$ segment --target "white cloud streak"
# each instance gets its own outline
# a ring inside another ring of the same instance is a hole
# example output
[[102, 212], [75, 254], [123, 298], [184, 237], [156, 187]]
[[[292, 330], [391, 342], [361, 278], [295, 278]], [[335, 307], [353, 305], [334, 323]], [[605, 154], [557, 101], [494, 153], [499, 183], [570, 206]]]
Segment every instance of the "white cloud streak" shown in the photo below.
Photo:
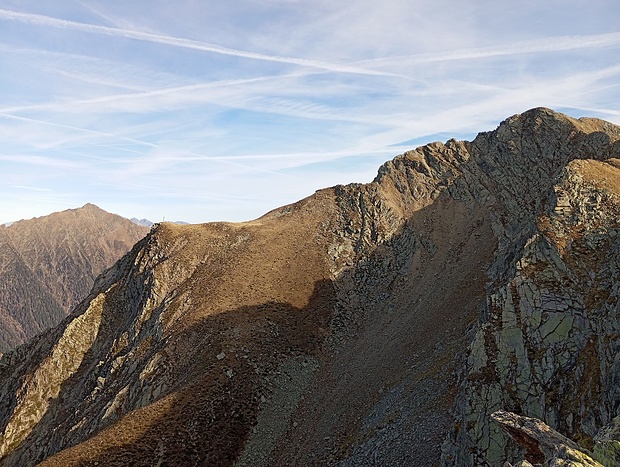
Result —
[[52, 190], [48, 188], [34, 187], [30, 186], [18, 185], [14, 185], [13, 188], [15, 188], [32, 191], [39, 192], [52, 192]]
[[62, 124], [49, 121], [36, 119], [13, 115], [8, 113], [0, 112], [0, 118], [11, 120], [55, 127], [84, 133], [96, 136], [101, 136], [114, 139], [151, 147], [157, 147], [157, 145], [152, 143], [147, 142], [124, 136], [112, 134], [85, 128]]
[[381, 66], [406, 63], [411, 64], [416, 64], [485, 58], [536, 53], [548, 53], [593, 48], [607, 48], [620, 46], [620, 33], [609, 33], [605, 34], [551, 37], [524, 41], [498, 46], [460, 49], [443, 52], [428, 53], [405, 55], [358, 61], [356, 65], [364, 65]]
[[408, 79], [404, 76], [361, 67], [327, 62], [309, 59], [265, 54], [224, 47], [219, 45], [193, 40], [105, 26], [77, 22], [41, 15], [0, 9], [0, 19], [15, 21], [31, 24], [78, 31], [137, 40], [225, 55], [257, 60], [288, 64], [319, 69], [332, 72], [382, 76], [391, 76]]
[[66, 160], [60, 160], [55, 158], [39, 156], [25, 155], [0, 155], [0, 161], [10, 162], [18, 164], [23, 164], [40, 167], [51, 168], [57, 168], [66, 169], [78, 167], [78, 164], [72, 161]]
[[[20, 6], [0, 8], [0, 19], [6, 27], [0, 30], [0, 163], [5, 181], [0, 209], [0, 220], [15, 220], [5, 213], [21, 202], [23, 212], [47, 213], [38, 204], [55, 198], [60, 209], [92, 202], [130, 217], [172, 218], [193, 221], [246, 219], [335, 183], [370, 181], [383, 161], [418, 144], [453, 137], [471, 140], [477, 131], [491, 130], [500, 120], [538, 105], [551, 107], [577, 117], [587, 115], [619, 121], [618, 98], [620, 33], [609, 17], [614, 5], [603, 0], [582, 10], [573, 3], [552, 18], [542, 13], [556, 13], [553, 7], [522, 9], [520, 3], [500, 18], [489, 0], [484, 7], [465, 9], [456, 2], [388, 0], [381, 4], [369, 1], [355, 11], [345, 2], [299, 3], [289, 9], [253, 2], [242, 7], [213, 2], [214, 9], [189, 0], [168, 6], [164, 0], [131, 2], [117, 8], [90, 0], [59, 2], [45, 8], [49, 15], [33, 14], [42, 7], [34, 0], [23, 0]], [[41, 194], [24, 187], [42, 187]], [[479, 27], [494, 18], [489, 28]], [[589, 14], [589, 23], [578, 12]]]

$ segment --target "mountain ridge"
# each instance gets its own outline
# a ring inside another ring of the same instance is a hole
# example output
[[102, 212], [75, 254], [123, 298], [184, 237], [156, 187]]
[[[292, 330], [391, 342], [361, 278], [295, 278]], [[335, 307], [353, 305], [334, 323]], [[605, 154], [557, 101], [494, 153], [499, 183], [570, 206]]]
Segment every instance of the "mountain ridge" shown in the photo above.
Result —
[[[60, 326], [0, 359], [1, 428], [0, 462], [11, 464], [74, 465], [97, 462], [118, 465], [147, 460], [189, 465], [396, 464], [492, 465], [518, 459], [524, 452], [490, 422], [491, 414], [502, 408], [541, 418], [588, 448], [595, 443], [596, 433], [614, 418], [620, 397], [606, 380], [614, 381], [618, 296], [614, 281], [619, 278], [616, 173], [620, 151], [620, 128], [596, 119], [573, 119], [541, 107], [507, 119], [494, 131], [481, 133], [471, 142], [433, 143], [405, 153], [382, 165], [373, 183], [332, 187], [246, 223], [218, 223], [184, 226], [160, 223], [114, 266], [99, 276], [89, 295]], [[594, 388], [594, 380], [602, 385], [562, 404], [561, 396], [578, 387]], [[70, 352], [71, 362], [59, 357]], [[585, 416], [595, 408], [596, 418]]]

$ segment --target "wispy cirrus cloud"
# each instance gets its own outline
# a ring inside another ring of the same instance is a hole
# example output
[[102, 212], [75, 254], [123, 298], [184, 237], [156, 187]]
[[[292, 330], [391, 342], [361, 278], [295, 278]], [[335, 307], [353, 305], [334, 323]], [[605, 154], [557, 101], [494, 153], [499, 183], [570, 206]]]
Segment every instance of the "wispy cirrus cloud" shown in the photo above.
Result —
[[120, 135], [113, 134], [81, 127], [69, 125], [43, 120], [19, 116], [6, 113], [0, 111], [0, 119], [4, 119], [38, 125], [48, 126], [71, 131], [77, 133], [78, 136], [71, 137], [70, 140], [74, 140], [76, 138], [81, 138], [85, 134], [92, 136], [110, 138], [114, 140], [119, 140], [143, 146], [157, 147], [157, 145], [149, 142], [136, 139]]
[[38, 192], [52, 192], [52, 190], [48, 188], [34, 187], [30, 186], [18, 185], [14, 185], [13, 188]]
[[309, 59], [274, 55], [270, 55], [230, 48], [200, 41], [111, 27], [77, 22], [36, 14], [0, 9], [0, 20], [6, 20], [17, 21], [34, 25], [38, 25], [105, 35], [155, 43], [212, 53], [256, 60], [288, 64], [320, 69], [332, 72], [360, 74], [364, 75], [395, 76], [405, 78], [405, 76], [360, 67]]
[[[67, 160], [61, 160], [57, 158], [32, 155], [23, 154], [17, 155], [12, 155], [0, 154], [0, 161], [16, 163], [44, 168], [75, 168], [79, 165], [75, 161]], [[14, 185], [18, 187], [22, 185]]]
[[362, 66], [366, 65], [379, 66], [389, 65], [416, 64], [477, 59], [516, 55], [560, 52], [584, 49], [590, 49], [616, 47], [620, 47], [620, 32], [600, 34], [551, 37], [527, 40], [502, 45], [460, 49], [438, 52], [403, 55], [359, 61], [355, 63]]
[[[65, 208], [90, 202], [131, 217], [172, 218], [192, 221], [248, 219], [330, 184], [372, 180], [380, 163], [417, 143], [451, 137], [471, 139], [476, 132], [491, 129], [503, 118], [541, 104], [578, 116], [589, 115], [620, 122], [620, 71], [616, 57], [620, 43], [620, 31], [612, 18], [617, 8], [613, 0], [601, 0], [586, 6], [552, 0], [535, 4], [517, 1], [509, 8], [487, 0], [467, 9], [454, 0], [399, 0], [346, 2], [338, 0], [317, 0], [311, 7], [303, 2], [240, 0], [236, 3], [151, 0], [108, 4], [89, 0], [48, 2], [7, 2], [0, 13], [0, 60], [0, 168], [5, 178], [0, 205], [0, 222], [14, 220], [7, 205], [20, 204], [26, 217], [37, 206]], [[16, 186], [42, 188], [30, 191]]]

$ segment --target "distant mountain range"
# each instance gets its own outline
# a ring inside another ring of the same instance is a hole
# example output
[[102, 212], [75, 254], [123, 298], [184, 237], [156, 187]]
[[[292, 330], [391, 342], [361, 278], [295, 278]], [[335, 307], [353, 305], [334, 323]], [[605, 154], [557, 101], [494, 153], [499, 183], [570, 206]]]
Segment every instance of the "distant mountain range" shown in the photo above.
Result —
[[[151, 228], [155, 223], [149, 220], [144, 218], [142, 219], [138, 219], [134, 217], [130, 219], [130, 221], [135, 223], [135, 224]], [[189, 224], [187, 222], [183, 221], [175, 221], [172, 223], [176, 224], [183, 225]]]
[[26, 341], [33, 336], [57, 324], [78, 303], [88, 294], [96, 276], [112, 265], [149, 231], [147, 227], [139, 226], [120, 216], [109, 213], [90, 203], [85, 206], [32, 219], [15, 222], [8, 226], [0, 226], [0, 352], [4, 352]]
[[151, 227], [154, 225], [154, 222], [144, 218], [142, 219], [138, 219], [134, 217], [130, 219], [130, 221], [138, 225], [150, 228]]

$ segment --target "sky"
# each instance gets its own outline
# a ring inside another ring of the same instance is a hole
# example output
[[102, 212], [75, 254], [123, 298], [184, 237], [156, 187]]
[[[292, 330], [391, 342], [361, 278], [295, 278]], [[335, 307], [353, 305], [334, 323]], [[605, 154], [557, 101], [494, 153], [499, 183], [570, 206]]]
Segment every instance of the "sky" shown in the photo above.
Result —
[[429, 142], [474, 138], [478, 132], [493, 130], [504, 118], [542, 105], [575, 117], [590, 116], [620, 124], [620, 11], [617, 0], [311, 0], [98, 0], [0, 0], [0, 223], [36, 217], [90, 203], [121, 216], [196, 223], [222, 220], [245, 221], [307, 196], [324, 187], [355, 182], [371, 182], [381, 164], [399, 154]]

